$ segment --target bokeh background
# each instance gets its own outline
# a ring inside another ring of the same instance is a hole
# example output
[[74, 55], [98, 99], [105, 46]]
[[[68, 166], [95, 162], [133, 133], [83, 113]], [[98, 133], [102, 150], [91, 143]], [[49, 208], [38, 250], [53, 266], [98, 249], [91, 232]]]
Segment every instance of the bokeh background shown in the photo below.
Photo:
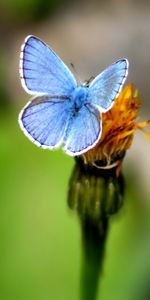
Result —
[[[139, 115], [141, 120], [150, 120], [149, 82], [150, 75], [150, 4], [148, 0], [139, 1], [135, 0], [80, 1], [50, 0], [0, 0], [0, 7], [0, 171], [0, 272], [0, 299], [17, 300], [55, 300], [64, 299], [75, 300], [80, 299], [80, 277], [82, 256], [80, 227], [77, 216], [67, 207], [67, 199], [68, 183], [75, 160], [66, 155], [60, 150], [52, 152], [39, 149], [27, 140], [19, 128], [17, 120], [18, 114], [29, 98], [21, 86], [18, 73], [20, 47], [25, 37], [30, 34], [36, 35], [52, 47], [64, 61], [68, 65], [73, 62], [80, 78], [84, 80], [99, 73], [111, 63], [120, 58], [127, 57], [130, 63], [129, 75], [127, 82], [132, 82], [138, 88], [142, 105]], [[126, 200], [122, 211], [111, 219], [111, 225], [109, 231], [103, 268], [99, 281], [99, 293], [97, 299], [108, 300], [150, 299], [150, 262], [149, 258], [150, 244], [150, 144], [141, 133], [137, 133], [132, 148], [128, 151], [124, 164], [124, 174], [126, 182]]]

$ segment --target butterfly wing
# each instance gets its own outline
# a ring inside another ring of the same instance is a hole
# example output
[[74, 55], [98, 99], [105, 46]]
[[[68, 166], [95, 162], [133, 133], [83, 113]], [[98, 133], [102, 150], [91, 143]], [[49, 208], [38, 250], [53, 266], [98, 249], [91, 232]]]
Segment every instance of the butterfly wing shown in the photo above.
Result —
[[41, 94], [58, 95], [65, 96], [70, 94], [73, 89], [77, 86], [76, 80], [71, 72], [58, 56], [42, 41], [34, 36], [28, 36], [25, 41], [21, 48], [20, 63], [20, 75], [22, 84], [27, 93], [32, 94], [37, 94], [37, 93]]
[[48, 96], [40, 96], [35, 98], [25, 106], [25, 107], [21, 112], [19, 116], [19, 122], [22, 129], [26, 136], [39, 147], [50, 149], [56, 148], [62, 144], [64, 135], [69, 118], [70, 114], [70, 106], [68, 105], [68, 101], [61, 99], [54, 99]]
[[89, 90], [87, 102], [97, 107], [101, 112], [105, 112], [109, 110], [112, 107], [114, 99], [117, 97], [122, 88], [128, 73], [128, 60], [126, 59], [121, 59], [116, 62], [110, 66], [95, 78], [91, 83], [89, 87]]
[[81, 108], [75, 116], [73, 114], [70, 119], [65, 133], [63, 145], [63, 148], [65, 152], [72, 156], [74, 156], [82, 154], [95, 146], [99, 139], [101, 134], [101, 119], [100, 112], [95, 108], [89, 105], [86, 105]]

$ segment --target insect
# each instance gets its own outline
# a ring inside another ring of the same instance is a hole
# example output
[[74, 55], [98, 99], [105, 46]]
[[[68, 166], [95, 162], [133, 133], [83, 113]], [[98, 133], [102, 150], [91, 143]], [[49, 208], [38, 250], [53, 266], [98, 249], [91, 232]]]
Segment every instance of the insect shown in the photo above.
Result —
[[111, 65], [101, 73], [93, 80], [79, 85], [71, 72], [68, 68], [52, 49], [47, 46], [43, 41], [31, 35], [26, 38], [24, 43], [21, 48], [20, 63], [20, 76], [22, 85], [26, 92], [35, 96], [27, 104], [19, 114], [19, 123], [22, 130], [29, 139], [38, 146], [44, 149], [53, 149], [60, 147], [71, 156], [81, 155], [94, 147], [100, 139], [102, 131], [102, 119], [101, 114], [107, 112], [112, 107], [114, 100], [118, 95], [122, 88], [128, 73], [128, 59], [121, 59]]

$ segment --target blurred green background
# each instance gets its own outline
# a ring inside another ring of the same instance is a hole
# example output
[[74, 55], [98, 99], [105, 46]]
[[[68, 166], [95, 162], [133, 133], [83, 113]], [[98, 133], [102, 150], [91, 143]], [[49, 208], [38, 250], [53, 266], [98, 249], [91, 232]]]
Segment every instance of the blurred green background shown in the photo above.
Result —
[[[53, 152], [39, 149], [26, 139], [19, 127], [17, 120], [19, 111], [30, 97], [23, 90], [20, 83], [18, 70], [20, 47], [25, 37], [30, 34], [36, 35], [50, 45], [68, 65], [73, 62], [80, 77], [84, 80], [97, 74], [114, 61], [122, 57], [128, 57], [130, 64], [128, 83], [132, 81], [139, 90], [142, 103], [142, 107], [140, 112], [141, 120], [150, 119], [149, 89], [150, 67], [150, 20], [149, 16], [150, 10], [149, 1], [142, 1], [127, 0], [91, 1], [31, 0], [1, 0], [0, 5], [0, 137], [0, 180], [1, 184], [0, 193], [0, 299], [5, 300], [58, 300], [62, 299], [74, 300], [83, 299], [80, 294], [81, 282], [82, 249], [80, 223], [77, 216], [68, 208], [67, 201], [68, 184], [75, 161], [60, 150]], [[150, 145], [141, 134], [137, 133], [132, 148], [127, 154], [124, 164], [124, 173], [126, 184], [125, 203], [120, 212], [112, 217], [107, 238], [103, 265], [99, 279], [99, 290], [97, 299], [104, 300], [135, 300], [150, 299], [150, 188], [149, 184], [150, 172]]]

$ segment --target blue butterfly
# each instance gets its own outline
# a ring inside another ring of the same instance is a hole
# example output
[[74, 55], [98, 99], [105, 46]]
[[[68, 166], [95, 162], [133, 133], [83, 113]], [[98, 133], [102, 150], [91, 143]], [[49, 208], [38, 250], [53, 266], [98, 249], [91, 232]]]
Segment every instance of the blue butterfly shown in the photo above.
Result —
[[128, 73], [128, 63], [127, 59], [121, 59], [111, 65], [88, 84], [86, 82], [80, 85], [78, 85], [73, 75], [66, 65], [61, 60], [43, 41], [34, 36], [28, 36], [21, 48], [20, 65], [20, 75], [22, 85], [26, 92], [35, 96], [24, 108], [20, 113], [19, 118], [19, 123], [23, 131], [28, 138], [38, 146], [44, 149], [54, 149], [60, 146], [68, 154], [72, 156], [81, 155], [94, 147], [100, 139], [102, 131], [102, 127], [101, 114], [107, 112], [112, 107], [114, 100], [118, 95], [122, 88]]

